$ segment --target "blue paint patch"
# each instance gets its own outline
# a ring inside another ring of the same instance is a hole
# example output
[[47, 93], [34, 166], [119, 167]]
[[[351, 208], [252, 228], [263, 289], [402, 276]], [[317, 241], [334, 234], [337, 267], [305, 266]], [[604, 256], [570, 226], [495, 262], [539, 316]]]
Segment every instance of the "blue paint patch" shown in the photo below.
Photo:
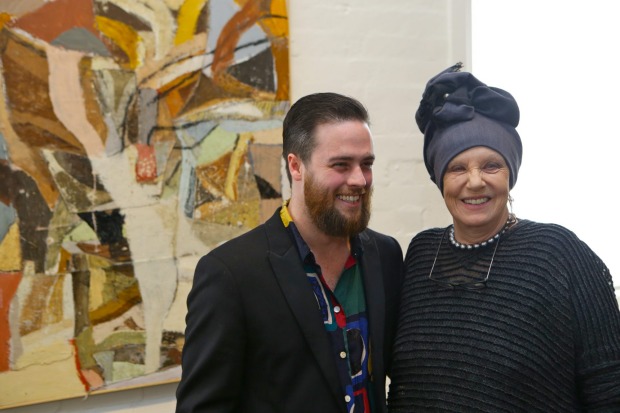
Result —
[[87, 53], [92, 53], [99, 56], [111, 57], [110, 53], [105, 46], [102, 41], [89, 31], [83, 28], [73, 28], [67, 31], [66, 31], [61, 34], [50, 43], [53, 45], [62, 47], [71, 50], [81, 51]]
[[203, 121], [183, 127], [178, 130], [177, 135], [185, 147], [193, 147], [206, 138], [214, 129], [217, 125], [217, 123], [213, 121]]
[[16, 210], [11, 206], [6, 205], [0, 202], [0, 242], [2, 241], [8, 232], [11, 225], [15, 223], [17, 217]]
[[225, 120], [220, 123], [221, 128], [234, 133], [252, 132], [266, 130], [276, 129], [282, 127], [282, 120], [263, 120], [255, 121], [233, 120]]
[[8, 150], [6, 142], [2, 133], [0, 133], [0, 160], [8, 160]]

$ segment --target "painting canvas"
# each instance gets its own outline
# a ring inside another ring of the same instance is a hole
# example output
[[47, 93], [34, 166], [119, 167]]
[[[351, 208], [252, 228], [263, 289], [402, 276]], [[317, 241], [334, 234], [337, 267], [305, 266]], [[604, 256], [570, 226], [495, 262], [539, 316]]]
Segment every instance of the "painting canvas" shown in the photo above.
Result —
[[258, 225], [274, 212], [282, 198], [281, 123], [289, 104], [288, 25], [285, 0], [2, 0], [0, 10], [0, 409], [179, 380], [186, 302], [197, 259], [221, 243]]

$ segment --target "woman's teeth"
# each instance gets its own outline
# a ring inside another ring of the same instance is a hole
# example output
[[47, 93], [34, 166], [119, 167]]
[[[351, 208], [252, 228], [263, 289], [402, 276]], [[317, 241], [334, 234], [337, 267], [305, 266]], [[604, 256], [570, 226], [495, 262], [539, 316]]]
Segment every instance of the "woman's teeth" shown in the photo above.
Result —
[[488, 198], [480, 198], [478, 199], [472, 199], [464, 200], [464, 202], [468, 204], [477, 205], [487, 202], [490, 199]]

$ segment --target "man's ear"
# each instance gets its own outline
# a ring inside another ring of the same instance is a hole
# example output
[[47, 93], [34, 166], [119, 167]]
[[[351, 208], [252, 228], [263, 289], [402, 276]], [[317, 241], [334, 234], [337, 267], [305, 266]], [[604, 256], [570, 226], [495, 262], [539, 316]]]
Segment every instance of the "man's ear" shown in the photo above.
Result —
[[302, 174], [303, 163], [301, 159], [295, 154], [289, 153], [287, 157], [287, 161], [290, 174], [293, 181], [301, 181], [303, 173]]

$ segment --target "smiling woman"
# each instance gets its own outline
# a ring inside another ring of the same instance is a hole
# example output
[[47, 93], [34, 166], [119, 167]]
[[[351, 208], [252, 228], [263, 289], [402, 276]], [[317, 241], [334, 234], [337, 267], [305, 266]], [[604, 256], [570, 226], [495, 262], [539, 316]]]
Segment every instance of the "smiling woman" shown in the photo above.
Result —
[[558, 223], [570, 228], [596, 252], [608, 266], [615, 280], [616, 294], [620, 298], [620, 260], [615, 239], [620, 231], [616, 194], [617, 156], [620, 140], [617, 125], [618, 105], [614, 98], [620, 94], [620, 83], [606, 80], [606, 75], [618, 67], [620, 60], [616, 52], [620, 29], [616, 21], [620, 8], [619, 3], [596, 0], [588, 2], [551, 0], [544, 2], [528, 0], [510, 1], [472, 0], [472, 33], [473, 71], [490, 85], [500, 84], [513, 92], [521, 107], [521, 121], [518, 129], [523, 141], [525, 152], [518, 184], [513, 191], [515, 214], [538, 221]]
[[460, 153], [450, 161], [443, 179], [443, 194], [445, 203], [453, 219], [455, 236], [461, 243], [470, 244], [482, 242], [498, 233], [505, 223], [509, 214], [506, 207], [509, 196], [509, 170], [503, 157], [497, 152], [487, 147], [478, 146]]
[[556, 224], [541, 223], [511, 212], [508, 191], [516, 184], [522, 153], [521, 139], [516, 131], [520, 114], [515, 99], [506, 91], [483, 83], [457, 64], [439, 73], [427, 83], [416, 117], [417, 124], [424, 137], [424, 161], [431, 178], [441, 191], [453, 222], [449, 227], [427, 229], [414, 236], [407, 250], [398, 324], [393, 353], [389, 405], [391, 413], [472, 411], [492, 413], [499, 410], [537, 412], [620, 411], [620, 326], [620, 314], [609, 270], [597, 255], [569, 229]]

